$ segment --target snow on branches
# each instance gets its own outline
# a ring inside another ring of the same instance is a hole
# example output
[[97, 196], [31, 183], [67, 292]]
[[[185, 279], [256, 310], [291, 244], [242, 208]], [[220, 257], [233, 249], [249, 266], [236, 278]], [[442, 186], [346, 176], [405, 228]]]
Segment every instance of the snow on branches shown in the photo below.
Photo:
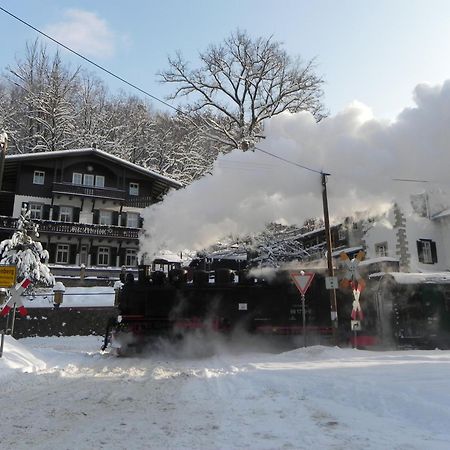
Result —
[[11, 238], [0, 242], [0, 264], [12, 265], [16, 265], [17, 269], [18, 278], [27, 278], [31, 280], [33, 284], [52, 286], [54, 283], [54, 278], [45, 262], [48, 257], [48, 251], [44, 250], [41, 243], [33, 240], [33, 237], [38, 237], [38, 225], [33, 223], [30, 218], [30, 211], [23, 210], [21, 215], [18, 220], [18, 224], [17, 229]]

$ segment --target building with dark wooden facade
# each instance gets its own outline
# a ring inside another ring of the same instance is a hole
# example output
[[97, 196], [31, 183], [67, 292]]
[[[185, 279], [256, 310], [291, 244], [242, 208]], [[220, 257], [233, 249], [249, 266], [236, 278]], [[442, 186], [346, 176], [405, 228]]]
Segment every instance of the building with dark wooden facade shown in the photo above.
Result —
[[7, 156], [4, 167], [3, 182], [0, 191], [0, 240], [10, 237], [16, 228], [18, 218], [24, 206], [30, 210], [31, 218], [39, 224], [39, 240], [49, 252], [49, 263], [53, 264], [109, 267], [132, 266], [136, 265], [139, 237], [143, 224], [142, 214], [143, 208], [161, 200], [170, 189], [177, 189], [181, 187], [180, 183], [95, 148], [13, 155]]

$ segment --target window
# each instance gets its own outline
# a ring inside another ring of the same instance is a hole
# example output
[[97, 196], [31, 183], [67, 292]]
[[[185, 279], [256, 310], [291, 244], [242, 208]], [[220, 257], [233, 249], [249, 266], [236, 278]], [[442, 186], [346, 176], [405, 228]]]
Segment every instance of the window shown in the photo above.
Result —
[[419, 262], [426, 264], [432, 264], [437, 263], [437, 254], [436, 243], [431, 240], [427, 239], [421, 239], [417, 241], [417, 246], [418, 256]]
[[80, 185], [82, 184], [82, 179], [83, 177], [81, 173], [77, 173], [75, 172], [73, 173], [72, 182], [73, 184]]
[[30, 203], [29, 207], [30, 213], [30, 218], [33, 219], [42, 219], [43, 215], [43, 204], [37, 203]]
[[92, 174], [84, 174], [83, 177], [83, 185], [88, 186], [94, 186], [94, 175]]
[[134, 228], [138, 228], [139, 226], [139, 214], [137, 213], [127, 213], [127, 227]]
[[95, 178], [95, 186], [103, 188], [105, 185], [105, 178], [104, 176], [96, 175]]
[[34, 170], [33, 183], [34, 184], [44, 185], [45, 176], [45, 172], [36, 170], [35, 172]]
[[103, 266], [109, 265], [109, 248], [107, 247], [99, 247], [98, 250], [98, 265], [105, 265]]
[[129, 195], [133, 195], [138, 196], [139, 194], [139, 184], [137, 183], [130, 182], [129, 185]]
[[338, 239], [339, 241], [343, 241], [346, 240], [347, 233], [346, 232], [345, 228], [339, 228], [338, 233]]
[[102, 225], [112, 225], [112, 211], [104, 210], [100, 210], [99, 215], [99, 224]]
[[383, 257], [388, 256], [388, 247], [387, 242], [381, 242], [383, 243], [379, 243], [375, 244], [375, 253], [377, 257]]
[[73, 220], [73, 208], [71, 207], [65, 206], [61, 206], [60, 209], [60, 213], [59, 220], [63, 222], [72, 222]]
[[125, 261], [125, 265], [128, 266], [136, 266], [137, 264], [137, 250], [133, 249], [126, 249]]
[[56, 259], [56, 263], [65, 264], [69, 263], [69, 245], [67, 244], [58, 244], [57, 246]]

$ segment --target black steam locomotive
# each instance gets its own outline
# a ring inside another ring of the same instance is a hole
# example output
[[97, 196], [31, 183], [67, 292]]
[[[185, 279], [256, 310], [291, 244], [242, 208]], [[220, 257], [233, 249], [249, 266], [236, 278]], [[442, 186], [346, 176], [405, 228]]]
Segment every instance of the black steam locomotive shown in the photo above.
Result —
[[[351, 317], [353, 297], [351, 290], [337, 290], [337, 301], [339, 328], [333, 333], [330, 316], [330, 296], [325, 287], [325, 273], [318, 269], [306, 294], [304, 327], [301, 296], [290, 276], [290, 272], [285, 270], [251, 271], [236, 272], [230, 269], [220, 268], [213, 271], [185, 269], [175, 264], [169, 264], [156, 270], [154, 266], [139, 266], [137, 281], [131, 273], [127, 274], [116, 298], [118, 314], [108, 322], [103, 350], [110, 343], [122, 353], [127, 353], [131, 348], [140, 351], [149, 342], [162, 336], [171, 339], [178, 339], [191, 332], [216, 332], [229, 337], [236, 332], [262, 336], [291, 345], [335, 344], [362, 347], [396, 347], [404, 345], [420, 348], [450, 347], [450, 316], [448, 296], [439, 294], [444, 288], [439, 285], [428, 285], [427, 289], [396, 286], [392, 277], [385, 276], [382, 283], [377, 279], [367, 282], [367, 288], [361, 296], [364, 318], [355, 330]], [[433, 309], [428, 308], [430, 292], [434, 292]]]
[[[162, 270], [153, 270], [154, 266], [139, 266], [138, 280], [128, 273], [116, 299], [118, 316], [109, 321], [103, 349], [110, 343], [126, 353], [127, 348], [133, 347], [139, 350], [155, 337], [179, 338], [187, 332], [196, 330], [231, 335], [236, 331], [264, 336], [276, 336], [287, 342], [307, 334], [308, 344], [332, 344], [329, 292], [325, 288], [324, 274], [317, 272], [306, 295], [305, 310], [306, 323], [304, 328], [301, 296], [290, 277], [290, 273], [284, 270], [255, 272], [249, 271], [236, 272], [230, 269], [220, 268], [213, 271], [185, 269], [171, 264]], [[341, 310], [346, 309], [344, 305], [351, 304], [347, 293], [342, 296], [339, 292], [338, 301]]]

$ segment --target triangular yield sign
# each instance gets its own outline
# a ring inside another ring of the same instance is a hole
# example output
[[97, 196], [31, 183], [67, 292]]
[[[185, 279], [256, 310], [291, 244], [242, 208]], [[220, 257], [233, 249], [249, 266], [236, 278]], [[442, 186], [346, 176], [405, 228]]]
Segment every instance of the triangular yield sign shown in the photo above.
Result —
[[314, 273], [296, 272], [291, 272], [290, 275], [301, 294], [304, 295], [308, 289], [313, 279], [315, 274]]

